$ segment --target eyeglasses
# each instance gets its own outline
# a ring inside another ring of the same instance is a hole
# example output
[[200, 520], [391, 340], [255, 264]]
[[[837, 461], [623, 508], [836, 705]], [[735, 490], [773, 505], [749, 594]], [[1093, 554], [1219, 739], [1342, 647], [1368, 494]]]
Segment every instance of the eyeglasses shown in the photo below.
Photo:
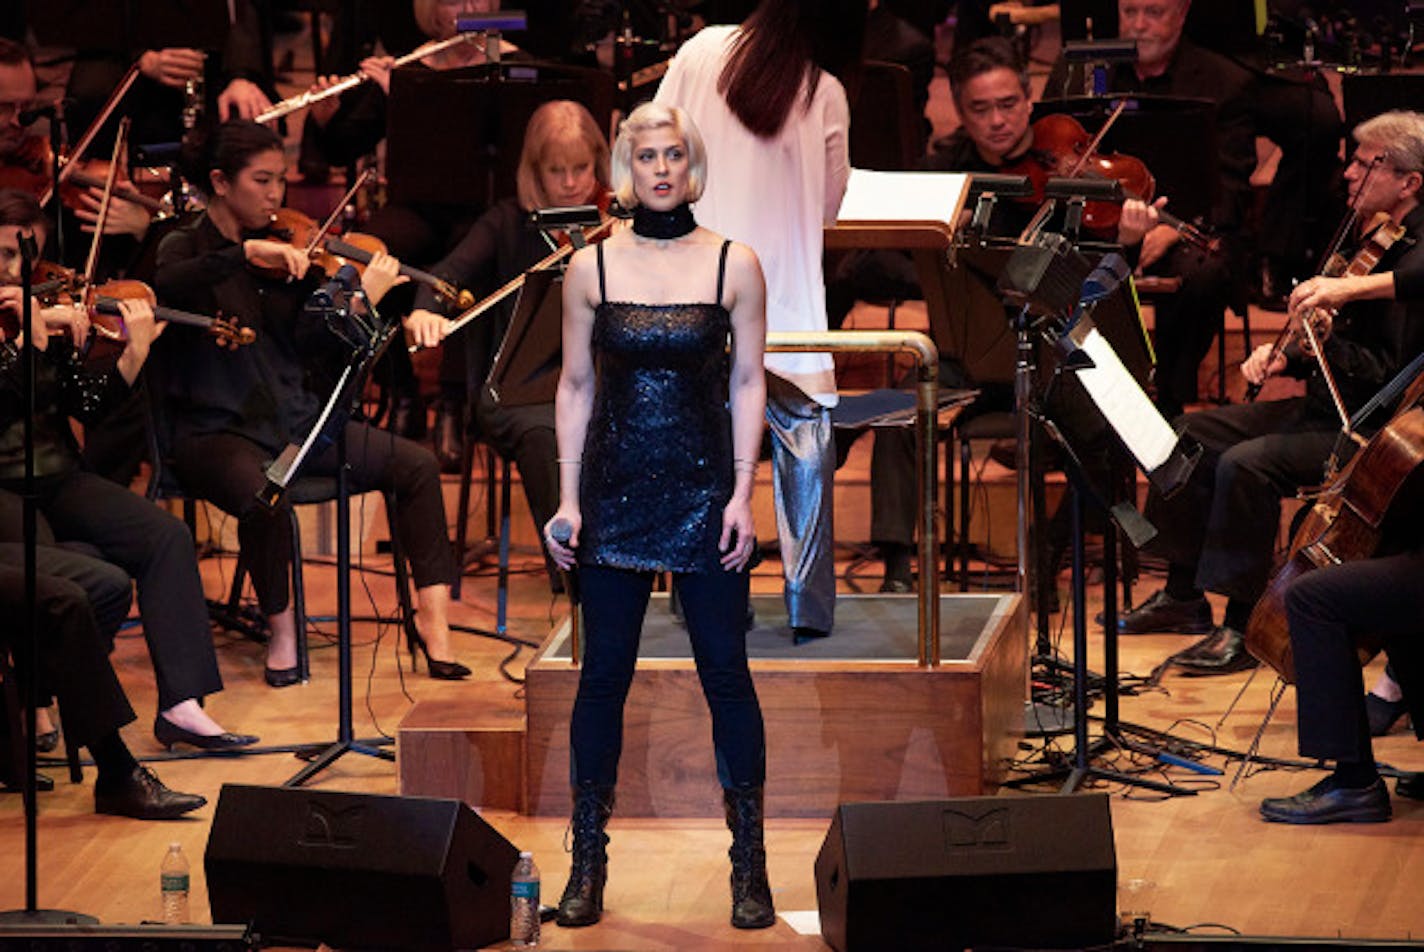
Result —
[[1368, 159], [1361, 157], [1357, 150], [1351, 157], [1346, 166], [1346, 170], [1354, 168], [1363, 172], [1382, 167], [1393, 175], [1400, 176], [1409, 174], [1409, 170], [1401, 170], [1388, 161], [1383, 154], [1376, 155]]

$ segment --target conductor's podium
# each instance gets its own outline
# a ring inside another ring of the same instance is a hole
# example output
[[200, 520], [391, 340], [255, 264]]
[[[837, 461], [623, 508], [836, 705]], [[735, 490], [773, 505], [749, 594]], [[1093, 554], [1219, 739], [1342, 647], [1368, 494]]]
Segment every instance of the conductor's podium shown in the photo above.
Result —
[[[827, 817], [845, 801], [941, 798], [992, 793], [1002, 780], [1022, 731], [1027, 642], [1023, 603], [1016, 594], [965, 594], [940, 597], [941, 664], [917, 664], [917, 605], [914, 596], [841, 595], [837, 600], [836, 632], [828, 639], [793, 646], [780, 595], [753, 596], [756, 625], [747, 635], [751, 667], [765, 721], [767, 745], [766, 811], [773, 817]], [[568, 728], [580, 671], [570, 658], [570, 625], [566, 619], [547, 639], [527, 670], [521, 719], [512, 687], [490, 685], [467, 700], [419, 703], [401, 724], [398, 745], [402, 794], [459, 797], [474, 806], [511, 809], [537, 815], [566, 815], [570, 807]], [[708, 713], [693, 663], [686, 631], [670, 611], [667, 595], [654, 595], [645, 625], [637, 669], [626, 708], [618, 790], [619, 816], [664, 817], [718, 817], [722, 812]]]

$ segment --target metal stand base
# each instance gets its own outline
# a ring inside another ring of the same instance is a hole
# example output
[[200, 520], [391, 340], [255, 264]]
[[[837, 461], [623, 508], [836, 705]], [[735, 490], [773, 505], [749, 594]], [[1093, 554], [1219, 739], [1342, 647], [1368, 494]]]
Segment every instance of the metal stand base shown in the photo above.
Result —
[[95, 917], [72, 911], [48, 909], [36, 909], [34, 910], [12, 910], [0, 911], [0, 925], [97, 925], [100, 921]]

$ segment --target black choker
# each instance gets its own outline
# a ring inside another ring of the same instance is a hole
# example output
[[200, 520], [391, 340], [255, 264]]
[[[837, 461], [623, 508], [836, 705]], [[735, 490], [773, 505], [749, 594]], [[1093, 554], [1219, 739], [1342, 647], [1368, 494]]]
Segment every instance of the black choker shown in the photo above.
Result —
[[655, 239], [676, 239], [692, 232], [697, 228], [697, 223], [688, 204], [684, 203], [668, 211], [654, 211], [643, 205], [636, 206], [633, 213], [633, 231], [639, 236]]

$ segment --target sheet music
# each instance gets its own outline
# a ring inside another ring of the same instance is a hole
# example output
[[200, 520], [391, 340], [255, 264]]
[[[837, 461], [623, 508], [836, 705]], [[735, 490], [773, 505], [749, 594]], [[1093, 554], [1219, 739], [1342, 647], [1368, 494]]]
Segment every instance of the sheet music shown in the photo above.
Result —
[[952, 228], [957, 224], [967, 196], [970, 176], [958, 173], [918, 172], [886, 172], [852, 169], [847, 187], [838, 215], [838, 222], [867, 221], [932, 221], [945, 223]]
[[1177, 435], [1126, 368], [1110, 344], [1098, 331], [1089, 318], [1079, 320], [1071, 333], [1072, 338], [1093, 361], [1094, 367], [1077, 371], [1077, 376], [1101, 412], [1142, 467], [1150, 473], [1168, 460], [1177, 444]]

